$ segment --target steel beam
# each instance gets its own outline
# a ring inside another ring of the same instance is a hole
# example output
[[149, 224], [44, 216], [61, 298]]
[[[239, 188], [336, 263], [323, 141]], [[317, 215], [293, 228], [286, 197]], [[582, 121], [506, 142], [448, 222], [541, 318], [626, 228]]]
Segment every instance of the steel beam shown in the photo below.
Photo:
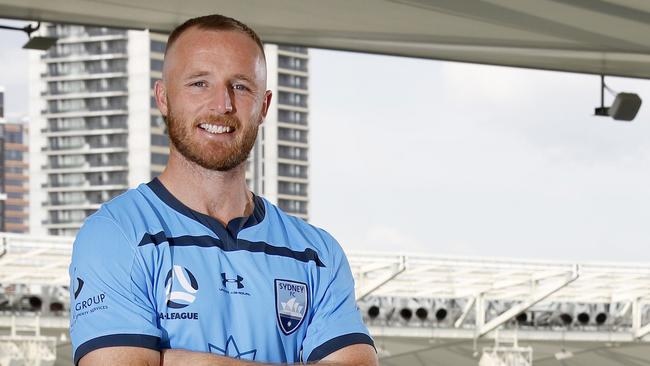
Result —
[[481, 337], [505, 323], [520, 313], [526, 310], [578, 279], [579, 275], [579, 269], [578, 265], [575, 265], [571, 273], [568, 274], [568, 278], [566, 280], [537, 291], [527, 300], [511, 308], [484, 325], [477, 322], [477, 338]]
[[365, 284], [359, 288], [355, 290], [356, 299], [361, 300], [392, 280], [400, 274], [406, 270], [406, 257], [402, 256], [400, 258], [400, 262], [395, 270], [383, 276], [376, 279], [368, 284]]

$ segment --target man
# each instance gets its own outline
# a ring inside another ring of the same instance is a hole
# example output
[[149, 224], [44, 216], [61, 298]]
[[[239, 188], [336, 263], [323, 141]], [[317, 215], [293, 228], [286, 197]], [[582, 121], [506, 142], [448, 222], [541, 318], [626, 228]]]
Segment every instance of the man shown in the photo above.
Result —
[[189, 20], [171, 33], [164, 61], [163, 79], [154, 85], [157, 104], [167, 124], [171, 143], [168, 165], [161, 176], [106, 203], [84, 223], [76, 239], [70, 268], [71, 288], [71, 333], [75, 365], [251, 365], [255, 362], [267, 363], [328, 362], [343, 365], [377, 365], [375, 350], [355, 304], [352, 274], [340, 246], [325, 232], [288, 215], [248, 190], [245, 181], [246, 160], [271, 102], [271, 92], [266, 89], [266, 67], [262, 43], [254, 31], [234, 19], [213, 15]]

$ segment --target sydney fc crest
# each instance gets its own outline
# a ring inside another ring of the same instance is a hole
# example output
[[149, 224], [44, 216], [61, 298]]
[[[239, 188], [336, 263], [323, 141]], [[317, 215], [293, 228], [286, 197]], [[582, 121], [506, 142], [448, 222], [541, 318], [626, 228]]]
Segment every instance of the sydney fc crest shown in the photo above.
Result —
[[306, 284], [288, 280], [275, 279], [275, 286], [276, 313], [279, 325], [285, 335], [289, 335], [297, 330], [304, 320], [308, 307], [308, 288]]

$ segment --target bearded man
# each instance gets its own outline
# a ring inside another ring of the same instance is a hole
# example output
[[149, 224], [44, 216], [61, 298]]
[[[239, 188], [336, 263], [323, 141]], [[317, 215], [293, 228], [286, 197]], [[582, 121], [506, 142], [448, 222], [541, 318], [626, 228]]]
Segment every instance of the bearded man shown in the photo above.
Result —
[[86, 220], [75, 241], [70, 269], [71, 313], [70, 331], [75, 365], [250, 365], [325, 361], [336, 365], [378, 365], [373, 345], [355, 304], [353, 278], [343, 250], [329, 234], [287, 214], [247, 189], [245, 177], [246, 161], [271, 102], [271, 92], [266, 89], [266, 64], [263, 45], [253, 30], [238, 21], [218, 14], [189, 20], [175, 29], [168, 39], [162, 79], [155, 84], [155, 99], [168, 127], [171, 142], [169, 160], [164, 172], [158, 177], [109, 201]]

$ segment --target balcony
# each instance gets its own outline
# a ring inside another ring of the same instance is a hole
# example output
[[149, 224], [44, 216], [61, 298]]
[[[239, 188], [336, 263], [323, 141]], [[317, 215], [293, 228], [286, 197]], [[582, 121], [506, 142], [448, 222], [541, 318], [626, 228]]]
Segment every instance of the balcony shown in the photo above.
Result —
[[288, 129], [282, 128], [280, 128], [279, 131], [278, 135], [278, 139], [281, 140], [302, 143], [308, 143], [308, 137], [307, 133], [302, 132], [300, 133]]
[[279, 56], [278, 63], [278, 67], [283, 69], [294, 70], [304, 72], [308, 72], [308, 65], [307, 60], [288, 56]]
[[121, 119], [117, 119], [105, 121], [81, 121], [81, 123], [61, 123], [57, 121], [50, 121], [49, 128], [41, 129], [41, 132], [45, 133], [52, 132], [79, 131], [114, 129], [119, 129], [128, 130], [128, 124], [126, 118]]
[[50, 50], [47, 54], [47, 58], [51, 59], [54, 58], [64, 58], [74, 56], [89, 56], [111, 54], [126, 54], [127, 50], [126, 41], [121, 46], [101, 47], [100, 42], [88, 42], [76, 45], [84, 45], [79, 47], [60, 47]]
[[86, 67], [78, 69], [68, 70], [51, 70], [41, 76], [45, 77], [73, 76], [91, 75], [106, 74], [125, 73], [127, 72], [126, 63], [123, 67]]
[[280, 146], [278, 150], [278, 157], [280, 158], [296, 160], [304, 161], [308, 161], [308, 153], [306, 149], [297, 147]]
[[278, 103], [282, 105], [293, 106], [303, 108], [308, 108], [308, 105], [306, 96], [299, 96], [298, 98], [299, 94], [291, 94], [280, 92], [280, 97], [279, 95]]

